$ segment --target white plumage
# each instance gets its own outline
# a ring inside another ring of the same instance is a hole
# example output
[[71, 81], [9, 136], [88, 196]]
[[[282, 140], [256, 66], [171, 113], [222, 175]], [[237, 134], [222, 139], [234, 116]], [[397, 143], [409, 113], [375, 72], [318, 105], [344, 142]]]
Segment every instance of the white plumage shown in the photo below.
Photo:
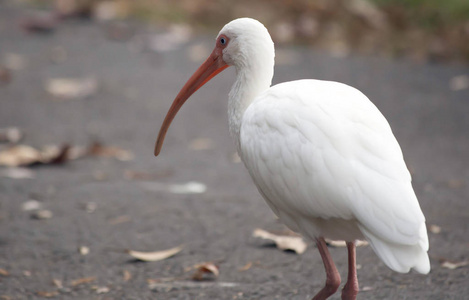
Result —
[[403, 159], [401, 150], [386, 120], [374, 105], [360, 91], [341, 83], [313, 80], [302, 80], [276, 85], [264, 92], [247, 108], [242, 121], [240, 136], [240, 154], [256, 185], [273, 211], [290, 228], [314, 239], [319, 236], [350, 241], [366, 238], [380, 258], [392, 269], [399, 272], [408, 272], [411, 267], [422, 273], [427, 273], [430, 267], [427, 254], [428, 242], [424, 218], [411, 185], [411, 179]]
[[355, 299], [358, 289], [355, 267], [355, 239], [367, 239], [376, 253], [388, 267], [398, 272], [407, 272], [412, 268], [421, 273], [429, 273], [428, 240], [424, 217], [411, 184], [411, 177], [405, 164], [401, 150], [386, 119], [369, 99], [356, 89], [341, 83], [316, 80], [301, 80], [279, 84], [271, 87], [274, 63], [274, 46], [266, 28], [256, 20], [244, 18], [229, 22], [219, 33], [214, 51], [206, 61], [187, 82], [174, 101], [161, 128], [155, 148], [155, 156], [159, 153], [168, 127], [180, 107], [195, 91], [228, 66], [234, 66], [236, 70], [236, 80], [229, 95], [228, 113], [230, 131], [240, 156], [258, 189], [275, 214], [290, 228], [316, 241], [325, 265], [327, 275], [326, 286], [313, 299], [325, 299], [336, 291], [341, 280], [324, 243], [324, 238], [346, 240], [349, 253], [349, 276], [341, 299]]

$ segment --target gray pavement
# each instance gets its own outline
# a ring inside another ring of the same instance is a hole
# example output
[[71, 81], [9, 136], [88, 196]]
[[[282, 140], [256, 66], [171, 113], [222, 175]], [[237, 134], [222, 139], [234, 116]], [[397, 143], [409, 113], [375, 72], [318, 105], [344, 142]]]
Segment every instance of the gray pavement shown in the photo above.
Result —
[[[321, 287], [325, 278], [321, 260], [313, 244], [301, 255], [280, 251], [251, 236], [253, 229], [284, 230], [257, 192], [242, 164], [233, 161], [234, 147], [228, 135], [226, 109], [227, 95], [234, 79], [234, 70], [228, 69], [196, 93], [182, 109], [170, 128], [162, 152], [158, 158], [153, 157], [153, 148], [158, 129], [172, 100], [199, 63], [189, 58], [188, 49], [212, 48], [213, 37], [193, 37], [172, 52], [137, 51], [140, 39], [147, 30], [140, 26], [135, 37], [127, 41], [113, 41], [106, 37], [106, 26], [88, 21], [65, 21], [51, 34], [26, 34], [18, 26], [18, 19], [24, 12], [6, 5], [0, 5], [0, 54], [17, 53], [26, 58], [25, 68], [12, 72], [12, 82], [0, 86], [0, 127], [17, 126], [27, 133], [22, 143], [38, 147], [48, 144], [86, 145], [95, 139], [133, 152], [136, 159], [124, 162], [109, 158], [88, 157], [57, 166], [39, 166], [32, 169], [36, 175], [34, 179], [0, 178], [0, 268], [9, 273], [0, 277], [0, 299], [39, 299], [50, 295], [58, 299], [310, 299]], [[441, 258], [458, 262], [469, 260], [469, 89], [453, 91], [448, 84], [454, 76], [469, 74], [468, 66], [430, 65], [372, 57], [336, 57], [308, 48], [278, 48], [279, 63], [275, 72], [274, 83], [303, 78], [314, 78], [340, 81], [359, 88], [376, 104], [388, 119], [403, 149], [406, 160], [413, 174], [413, 182], [428, 224], [441, 226], [441, 234], [429, 233], [432, 270], [428, 276], [395, 273], [385, 267], [367, 246], [358, 249], [359, 278], [361, 286], [370, 289], [359, 294], [359, 299], [467, 299], [469, 294], [469, 266], [452, 270], [440, 266]], [[98, 80], [99, 90], [88, 99], [56, 101], [43, 88], [48, 78], [93, 76]], [[134, 261], [122, 251], [128, 249], [153, 251], [166, 249], [184, 244], [182, 252], [164, 261], [140, 263]], [[205, 261], [215, 261], [221, 269], [218, 279], [214, 282], [189, 284], [191, 272], [184, 269]], [[53, 212], [53, 218], [37, 221], [20, 206], [30, 199], [39, 200], [45, 208]], [[176, 194], [166, 190], [167, 186], [191, 181], [203, 183], [208, 189], [199, 194]], [[342, 276], [346, 277], [346, 249], [330, 248]], [[128, 170], [153, 174], [152, 180], [129, 180], [125, 175]], [[211, 148], [197, 151], [190, 147], [192, 141], [202, 138], [211, 140]], [[50, 59], [57, 47], [63, 48], [67, 55], [63, 62], [55, 63]], [[176, 278], [153, 288], [149, 288], [148, 279]], [[89, 201], [97, 204], [96, 210], [90, 214], [84, 207]], [[77, 249], [81, 246], [88, 246], [91, 253], [82, 256]], [[91, 277], [91, 282], [73, 285], [76, 279]], [[53, 283], [54, 279], [62, 281], [64, 288], [60, 289]], [[240, 271], [248, 262], [253, 264], [248, 270]]]

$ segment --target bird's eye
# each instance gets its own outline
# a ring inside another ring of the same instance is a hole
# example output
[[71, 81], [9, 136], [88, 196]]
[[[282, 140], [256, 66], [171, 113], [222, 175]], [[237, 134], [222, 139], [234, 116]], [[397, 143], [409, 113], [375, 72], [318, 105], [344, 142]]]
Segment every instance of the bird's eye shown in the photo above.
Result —
[[226, 44], [226, 40], [223, 36], [221, 39], [220, 37], [220, 43], [221, 45], [225, 45]]

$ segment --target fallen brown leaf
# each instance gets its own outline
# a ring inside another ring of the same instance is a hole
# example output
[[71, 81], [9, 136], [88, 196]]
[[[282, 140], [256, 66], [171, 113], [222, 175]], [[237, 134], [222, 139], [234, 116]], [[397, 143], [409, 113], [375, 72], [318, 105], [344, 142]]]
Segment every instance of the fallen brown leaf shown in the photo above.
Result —
[[65, 78], [57, 78], [55, 79], [50, 79], [46, 84], [46, 91], [58, 99], [80, 99], [87, 98], [91, 96], [97, 92], [98, 86], [98, 81], [94, 78], [81, 78], [77, 79]]
[[52, 211], [44, 209], [40, 209], [36, 211], [30, 216], [34, 219], [41, 220], [49, 219], [53, 217], [53, 215]]
[[128, 222], [131, 220], [130, 216], [126, 215], [123, 215], [109, 220], [108, 223], [111, 225], [116, 225]]
[[41, 151], [34, 148], [30, 146], [24, 145], [18, 145], [5, 149], [7, 150], [0, 151], [0, 165], [14, 167], [24, 166], [28, 166], [36, 164], [60, 164], [65, 162], [68, 158], [68, 152], [70, 148], [68, 145], [59, 146], [48, 146], [44, 147]]
[[135, 258], [142, 261], [150, 262], [163, 260], [173, 256], [180, 252], [183, 248], [182, 246], [178, 246], [170, 249], [160, 251], [150, 252], [145, 252], [130, 250], [126, 250], [126, 253]]
[[257, 229], [253, 231], [253, 236], [269, 240], [274, 242], [279, 249], [284, 250], [290, 250], [295, 252], [298, 254], [302, 254], [306, 250], [307, 246], [301, 237], [291, 236], [286, 236], [276, 235], [261, 229]]
[[90, 250], [89, 247], [85, 246], [80, 246], [78, 249], [79, 253], [84, 256], [89, 254]]
[[38, 210], [42, 208], [42, 203], [36, 200], [30, 200], [23, 203], [22, 202], [21, 209], [24, 211], [31, 211]]
[[104, 294], [109, 292], [110, 290], [110, 288], [106, 286], [93, 286], [92, 289], [96, 291], [97, 294]]
[[237, 270], [241, 272], [249, 270], [252, 266], [253, 264], [252, 262], [248, 262], [247, 264]]
[[214, 263], [210, 262], [204, 262], [206, 263], [199, 264], [195, 266], [196, 270], [194, 274], [192, 275], [192, 279], [197, 281], [208, 280], [212, 280], [218, 277], [219, 275], [219, 268]]
[[441, 267], [446, 268], [452, 270], [466, 266], [468, 266], [469, 265], [469, 261], [452, 262], [444, 259], [440, 261]]
[[70, 284], [73, 287], [83, 284], [89, 283], [95, 281], [96, 279], [96, 277], [92, 276], [93, 277], [88, 277], [76, 279], [71, 281]]
[[50, 291], [52, 292], [46, 291], [38, 291], [36, 294], [41, 297], [48, 298], [52, 298], [57, 296], [58, 294], [58, 292], [56, 291]]
[[63, 289], [63, 284], [61, 280], [57, 279], [52, 279], [52, 282], [54, 285], [55, 286], [59, 289]]

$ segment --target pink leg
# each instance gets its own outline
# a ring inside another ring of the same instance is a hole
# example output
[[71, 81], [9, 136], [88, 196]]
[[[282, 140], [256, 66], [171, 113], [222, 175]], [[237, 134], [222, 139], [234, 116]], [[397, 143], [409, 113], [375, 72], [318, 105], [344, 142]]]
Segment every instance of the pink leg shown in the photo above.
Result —
[[321, 237], [316, 240], [318, 249], [322, 258], [324, 265], [326, 273], [326, 283], [322, 290], [311, 300], [322, 300], [326, 299], [336, 292], [339, 287], [341, 280], [340, 275], [331, 257], [329, 252], [325, 241], [323, 237]]
[[356, 269], [356, 253], [355, 242], [347, 242], [348, 258], [348, 273], [347, 282], [342, 291], [342, 300], [355, 300], [359, 290], [359, 286], [358, 281]]

